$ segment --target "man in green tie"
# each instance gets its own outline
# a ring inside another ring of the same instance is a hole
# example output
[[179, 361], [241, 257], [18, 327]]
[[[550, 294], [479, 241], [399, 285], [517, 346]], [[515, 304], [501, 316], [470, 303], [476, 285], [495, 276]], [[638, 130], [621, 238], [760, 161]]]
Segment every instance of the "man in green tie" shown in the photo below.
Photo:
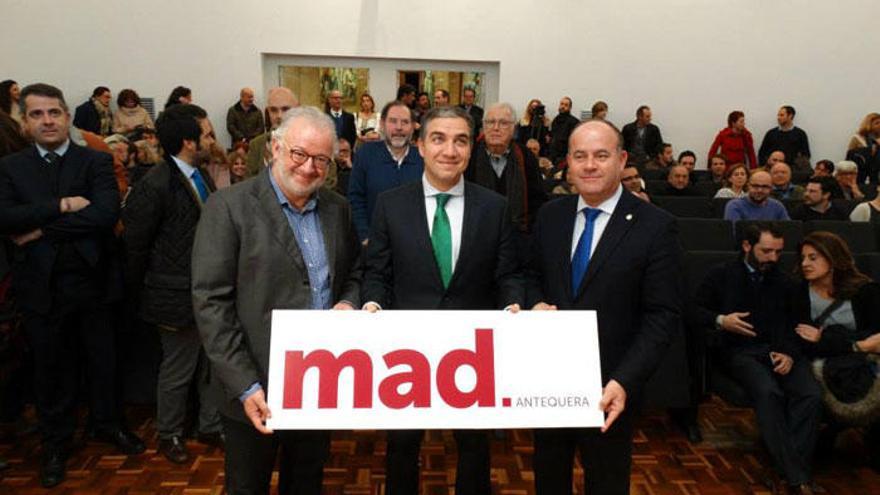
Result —
[[[446, 309], [462, 310], [518, 309], [524, 297], [522, 276], [518, 265], [514, 229], [504, 196], [462, 179], [472, 150], [472, 120], [462, 108], [446, 106], [430, 110], [423, 118], [419, 151], [426, 163], [422, 180], [382, 193], [377, 200], [370, 230], [362, 297], [367, 311], [389, 310]], [[490, 494], [488, 437], [484, 431], [454, 431], [459, 455], [454, 492], [459, 495]], [[389, 431], [386, 464], [386, 495], [418, 493], [418, 456], [423, 430]]]

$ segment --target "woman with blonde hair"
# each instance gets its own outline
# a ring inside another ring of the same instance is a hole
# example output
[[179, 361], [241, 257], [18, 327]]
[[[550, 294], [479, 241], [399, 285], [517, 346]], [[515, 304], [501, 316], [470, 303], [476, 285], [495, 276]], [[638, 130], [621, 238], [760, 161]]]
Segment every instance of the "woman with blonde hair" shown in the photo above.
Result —
[[373, 141], [380, 139], [379, 132], [379, 116], [375, 110], [375, 103], [372, 97], [369, 93], [363, 93], [360, 99], [360, 111], [355, 114], [355, 125], [357, 132], [357, 143], [358, 145], [364, 142]]
[[863, 119], [856, 133], [851, 138], [847, 147], [847, 151], [860, 148], [864, 148], [875, 142], [880, 136], [880, 114], [873, 112], [866, 115]]

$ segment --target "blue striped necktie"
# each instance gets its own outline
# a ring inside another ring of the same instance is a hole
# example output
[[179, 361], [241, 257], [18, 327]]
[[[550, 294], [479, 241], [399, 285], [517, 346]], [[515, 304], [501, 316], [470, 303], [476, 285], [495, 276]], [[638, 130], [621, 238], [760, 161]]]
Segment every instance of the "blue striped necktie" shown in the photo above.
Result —
[[588, 269], [591, 252], [595, 221], [602, 210], [587, 207], [582, 210], [585, 218], [585, 223], [584, 228], [577, 245], [571, 264], [571, 273], [572, 295], [576, 295], [586, 273]]

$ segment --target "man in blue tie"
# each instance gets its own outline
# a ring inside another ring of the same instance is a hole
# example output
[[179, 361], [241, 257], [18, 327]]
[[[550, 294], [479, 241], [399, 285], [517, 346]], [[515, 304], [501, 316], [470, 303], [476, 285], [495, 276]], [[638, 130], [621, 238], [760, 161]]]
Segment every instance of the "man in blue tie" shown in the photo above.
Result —
[[681, 322], [680, 289], [677, 280], [680, 273], [680, 252], [675, 221], [671, 215], [636, 197], [621, 186], [621, 175], [627, 161], [621, 134], [614, 125], [602, 120], [590, 120], [579, 125], [570, 135], [568, 156], [568, 179], [578, 193], [546, 203], [539, 212], [532, 232], [533, 250], [527, 278], [527, 304], [535, 310], [596, 310], [604, 396], [598, 406], [606, 412], [606, 421], [602, 429], [556, 429], [536, 430], [534, 464], [537, 494], [571, 495], [573, 457], [578, 449], [583, 460], [586, 492], [604, 494], [628, 494], [632, 447], [633, 410], [642, 389], [661, 359], [673, 333], [679, 330]]
[[166, 110], [157, 123], [157, 132], [165, 154], [164, 161], [151, 168], [129, 195], [123, 212], [124, 236], [127, 253], [126, 279], [129, 295], [137, 304], [139, 316], [144, 321], [157, 327], [163, 350], [157, 385], [157, 415], [156, 422], [159, 438], [159, 451], [172, 462], [182, 464], [190, 460], [183, 434], [190, 385], [196, 380], [200, 394], [200, 409], [198, 423], [199, 440], [208, 443], [223, 443], [218, 412], [207, 398], [204, 375], [205, 360], [195, 325], [190, 292], [191, 254], [197, 224], [204, 204], [215, 187], [208, 173], [198, 166], [214, 142], [213, 129], [205, 111], [199, 107], [187, 104], [174, 106]]

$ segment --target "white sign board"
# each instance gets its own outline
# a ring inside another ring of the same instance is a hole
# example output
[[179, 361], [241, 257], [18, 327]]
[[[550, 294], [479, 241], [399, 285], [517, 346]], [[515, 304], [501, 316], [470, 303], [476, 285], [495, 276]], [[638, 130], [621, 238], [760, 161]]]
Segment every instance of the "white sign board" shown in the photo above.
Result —
[[362, 311], [283, 311], [273, 311], [268, 390], [268, 405], [273, 415], [267, 423], [271, 429], [482, 429], [552, 427], [595, 427], [603, 425], [604, 415], [599, 409], [601, 382], [596, 316], [594, 311], [551, 311], [510, 313], [502, 311], [381, 311], [373, 314]]

